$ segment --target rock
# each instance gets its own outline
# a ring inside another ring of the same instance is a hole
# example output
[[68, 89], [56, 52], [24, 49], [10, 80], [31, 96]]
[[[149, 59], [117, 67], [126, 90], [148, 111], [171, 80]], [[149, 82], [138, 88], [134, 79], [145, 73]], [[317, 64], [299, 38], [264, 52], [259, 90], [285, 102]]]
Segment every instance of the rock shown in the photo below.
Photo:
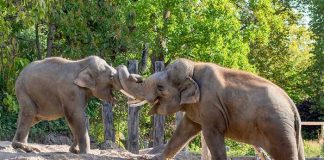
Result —
[[162, 145], [152, 148], [149, 152], [146, 153], [148, 154], [155, 154], [162, 153], [166, 145], [162, 144]]
[[99, 145], [99, 148], [102, 150], [111, 149], [124, 150], [115, 143], [109, 140], [106, 140], [105, 142]]
[[72, 143], [71, 139], [68, 137], [63, 135], [52, 133], [51, 133], [47, 135], [44, 140], [44, 144], [55, 144], [60, 145], [64, 144], [71, 145]]

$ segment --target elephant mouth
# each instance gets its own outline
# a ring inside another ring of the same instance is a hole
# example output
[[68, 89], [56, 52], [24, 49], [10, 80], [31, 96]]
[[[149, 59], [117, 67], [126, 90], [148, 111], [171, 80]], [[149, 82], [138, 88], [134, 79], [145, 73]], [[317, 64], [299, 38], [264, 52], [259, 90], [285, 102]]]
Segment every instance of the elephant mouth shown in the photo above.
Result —
[[149, 115], [153, 115], [153, 114], [157, 113], [157, 110], [160, 105], [160, 98], [158, 97], [153, 101], [155, 102], [151, 103], [153, 107], [152, 107], [148, 113]]
[[152, 107], [159, 106], [160, 102], [160, 97], [157, 97], [154, 101], [152, 105], [154, 106]]
[[158, 97], [152, 102], [147, 101], [149, 100], [144, 100], [132, 99], [127, 102], [128, 103], [130, 107], [136, 107], [141, 106], [147, 103], [149, 103], [153, 106], [149, 112], [148, 114], [151, 115], [155, 114], [156, 112], [157, 114], [157, 110], [160, 104], [160, 98]]
[[133, 99], [130, 100], [126, 103], [130, 105], [130, 107], [135, 107], [143, 105], [147, 103], [149, 103], [154, 107], [152, 108], [157, 108], [159, 106], [160, 102], [159, 97], [158, 97], [153, 101], [155, 102], [151, 102], [147, 100], [143, 100]]

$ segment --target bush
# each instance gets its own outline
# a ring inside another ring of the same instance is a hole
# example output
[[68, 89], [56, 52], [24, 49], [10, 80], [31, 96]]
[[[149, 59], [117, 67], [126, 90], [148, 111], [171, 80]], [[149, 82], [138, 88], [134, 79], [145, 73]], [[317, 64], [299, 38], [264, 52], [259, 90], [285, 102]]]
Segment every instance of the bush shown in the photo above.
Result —
[[16, 128], [17, 115], [18, 111], [18, 105], [15, 96], [8, 94], [10, 93], [2, 92], [0, 91], [0, 135], [0, 140], [10, 140], [13, 138]]
[[[248, 156], [254, 156], [255, 154], [254, 148], [251, 145], [243, 143], [238, 142], [230, 139], [226, 139], [225, 141], [225, 145], [230, 149], [227, 152], [227, 156], [230, 157]], [[200, 135], [196, 137], [189, 143], [189, 150], [192, 152], [197, 153], [201, 153], [201, 137]]]
[[255, 154], [254, 148], [250, 145], [243, 143], [238, 142], [233, 140], [227, 139], [226, 138], [225, 144], [229, 147], [229, 151], [227, 152], [227, 156], [230, 157], [248, 156], [254, 156]]
[[318, 157], [324, 157], [324, 151], [320, 149], [322, 148], [321, 147], [319, 143], [315, 141], [304, 141], [304, 145], [305, 157], [311, 158]]

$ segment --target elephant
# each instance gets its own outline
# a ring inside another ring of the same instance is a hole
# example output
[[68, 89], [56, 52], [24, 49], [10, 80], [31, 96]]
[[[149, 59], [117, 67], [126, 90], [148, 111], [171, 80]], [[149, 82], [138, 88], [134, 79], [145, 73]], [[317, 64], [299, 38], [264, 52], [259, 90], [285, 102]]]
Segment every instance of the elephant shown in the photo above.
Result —
[[297, 108], [285, 91], [273, 83], [265, 79], [254, 74], [239, 70], [226, 68], [213, 63], [197, 62], [182, 58], [180, 58], [167, 66], [165, 70], [154, 74], [143, 80], [139, 77], [131, 78], [125, 66], [117, 68], [119, 79], [123, 89], [128, 93], [137, 99], [130, 102], [133, 106], [137, 106], [147, 102], [154, 106], [150, 109], [149, 114], [157, 114], [166, 115], [175, 113], [182, 110], [185, 114], [162, 154], [154, 158], [161, 159], [166, 159], [171, 158], [178, 152], [194, 137], [201, 132], [205, 139], [213, 160], [222, 160], [227, 159], [225, 148], [225, 137], [262, 148], [273, 158], [277, 160], [304, 160], [304, 152], [301, 134], [301, 121]]
[[88, 153], [90, 150], [90, 144], [88, 131], [85, 125], [86, 121], [85, 113], [86, 103], [89, 98], [93, 96], [111, 102], [113, 101], [112, 89], [120, 90], [121, 86], [118, 75], [117, 70], [106, 63], [106, 61], [96, 56], [90, 56], [83, 59], [74, 61], [65, 59], [60, 57], [53, 57], [42, 60], [32, 62], [22, 70], [17, 79], [15, 85], [15, 91], [20, 108], [17, 123], [17, 129], [14, 137], [12, 143], [13, 148], [19, 148], [27, 152], [41, 151], [31, 146], [27, 145], [27, 141], [30, 127], [43, 120], [54, 120], [63, 117], [66, 119], [73, 135], [73, 143], [68, 151], [75, 153]]

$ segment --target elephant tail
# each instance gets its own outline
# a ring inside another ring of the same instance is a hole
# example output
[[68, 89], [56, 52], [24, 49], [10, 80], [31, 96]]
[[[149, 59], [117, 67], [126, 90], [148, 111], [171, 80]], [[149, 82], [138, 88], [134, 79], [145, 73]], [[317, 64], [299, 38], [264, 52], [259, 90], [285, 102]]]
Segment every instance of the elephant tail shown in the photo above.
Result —
[[301, 160], [305, 160], [304, 151], [303, 141], [301, 133], [301, 120], [299, 116], [298, 112], [296, 112], [295, 117], [295, 128], [296, 136], [296, 140], [298, 155], [298, 159]]

